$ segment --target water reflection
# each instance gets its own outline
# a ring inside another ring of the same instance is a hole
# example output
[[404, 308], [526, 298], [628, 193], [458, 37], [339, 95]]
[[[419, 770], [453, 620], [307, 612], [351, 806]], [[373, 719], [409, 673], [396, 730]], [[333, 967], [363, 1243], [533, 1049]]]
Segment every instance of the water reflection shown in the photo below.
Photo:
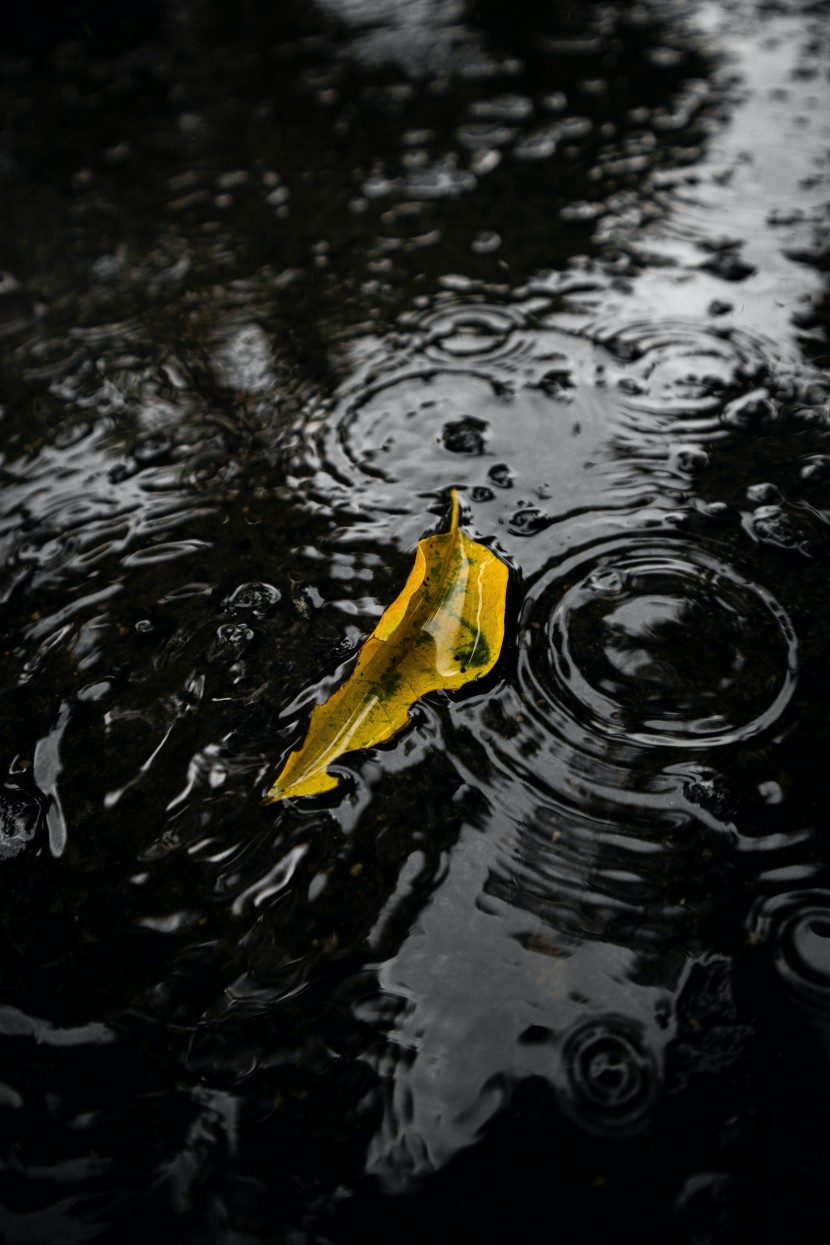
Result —
[[[2, 503], [5, 785], [0, 793], [0, 865], [13, 876], [2, 915], [3, 1225], [13, 1240], [97, 1239], [127, 1223], [206, 1241], [470, 1239], [557, 1211], [598, 1234], [648, 1241], [762, 1238], [771, 1223], [804, 1240], [826, 1219], [823, 1149], [808, 1150], [803, 1102], [815, 1102], [826, 1052], [825, 755], [827, 468], [826, 300], [819, 235], [827, 216], [825, 30], [813, 6], [565, 6], [326, 0], [268, 6], [245, 0], [231, 17], [211, 3], [152, 4], [139, 16], [53, 3], [50, 29], [19, 13], [3, 55], [9, 125], [2, 138]], [[512, 566], [505, 659], [487, 682], [454, 699], [422, 699], [405, 734], [354, 757], [354, 789], [342, 799], [265, 811], [259, 803], [317, 694], [353, 656], [400, 585], [450, 486], [461, 489], [471, 531]]]

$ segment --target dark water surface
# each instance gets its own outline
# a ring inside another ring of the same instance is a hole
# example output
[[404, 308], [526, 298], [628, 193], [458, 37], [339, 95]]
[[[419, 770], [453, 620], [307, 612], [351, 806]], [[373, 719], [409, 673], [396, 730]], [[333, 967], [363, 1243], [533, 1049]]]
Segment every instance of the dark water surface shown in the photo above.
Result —
[[[807, 0], [571, 4], [566, 0], [157, 0], [129, 6], [62, 0], [20, 10], [0, 44], [0, 377], [3, 702], [0, 809], [0, 1233], [32, 1245], [159, 1239], [198, 1245], [374, 1245], [538, 1239], [689, 1245], [826, 1242], [830, 1228], [830, 860], [827, 768], [830, 743], [830, 431], [827, 280], [830, 201], [830, 8]], [[418, 538], [446, 523], [450, 487], [459, 487], [467, 529], [511, 565], [505, 653], [486, 682], [420, 701], [404, 734], [343, 761], [338, 793], [265, 807], [261, 797], [407, 574]]]

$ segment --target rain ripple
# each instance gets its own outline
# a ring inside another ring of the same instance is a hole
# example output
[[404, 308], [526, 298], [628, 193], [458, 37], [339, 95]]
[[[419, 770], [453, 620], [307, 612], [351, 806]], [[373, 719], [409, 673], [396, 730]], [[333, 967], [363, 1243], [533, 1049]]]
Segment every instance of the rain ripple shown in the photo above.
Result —
[[547, 725], [584, 749], [603, 736], [650, 745], [712, 747], [747, 739], [779, 722], [793, 693], [797, 669], [795, 632], [784, 610], [767, 591], [742, 579], [730, 566], [699, 550], [681, 545], [673, 549], [630, 545], [617, 554], [593, 550], [586, 564], [570, 559], [532, 587], [526, 601], [519, 676], [528, 698], [536, 705], [545, 704]]
[[[496, 501], [499, 517], [489, 519], [523, 541], [545, 530], [557, 514], [621, 504], [600, 476], [608, 469], [607, 436], [618, 402], [603, 381], [601, 357], [592, 343], [549, 317], [550, 297], [498, 304], [452, 296], [402, 318], [400, 330], [373, 350], [361, 368], [331, 401], [310, 407], [287, 449], [294, 487], [331, 506], [344, 519], [349, 541], [372, 534], [411, 544], [423, 531], [425, 502], [459, 486], [475, 506]], [[391, 516], [405, 516], [412, 521], [390, 525]], [[555, 497], [555, 512], [543, 503]]]
[[769, 944], [772, 950], [772, 960], [780, 980], [787, 992], [814, 1018], [829, 1037], [828, 1020], [830, 1016], [830, 890], [817, 888], [809, 890], [786, 891], [756, 903], [748, 921], [751, 941]]

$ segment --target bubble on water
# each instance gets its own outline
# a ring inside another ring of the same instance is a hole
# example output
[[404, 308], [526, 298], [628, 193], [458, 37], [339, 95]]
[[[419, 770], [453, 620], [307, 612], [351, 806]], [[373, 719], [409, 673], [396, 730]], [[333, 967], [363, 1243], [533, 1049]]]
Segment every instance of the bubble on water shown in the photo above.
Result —
[[236, 588], [223, 602], [223, 608], [227, 611], [236, 613], [249, 612], [256, 616], [264, 614], [281, 600], [281, 593], [277, 588], [270, 584], [257, 581], [252, 581], [243, 584]]
[[788, 509], [781, 505], [767, 505], [758, 508], [748, 520], [749, 531], [759, 543], [787, 550], [795, 549], [808, 555], [812, 553], [812, 546], [807, 529], [803, 525]]
[[581, 1024], [568, 1035], [562, 1050], [567, 1092], [563, 1099], [563, 1107], [590, 1133], [608, 1136], [622, 1136], [634, 1134], [647, 1124], [658, 1091], [659, 1077], [656, 1062], [646, 1045], [641, 1027], [634, 1021], [621, 1016], [611, 1015], [594, 1018]]
[[787, 615], [770, 594], [696, 548], [672, 550], [644, 547], [637, 553], [629, 549], [596, 565], [575, 564], [549, 571], [531, 588], [523, 615], [520, 670], [530, 703], [539, 706], [560, 734], [570, 718], [581, 726], [587, 740], [604, 735], [651, 745], [712, 747], [752, 736], [778, 722], [793, 692], [796, 674], [796, 639]]
[[532, 536], [538, 534], [551, 524], [553, 520], [550, 515], [536, 507], [527, 506], [519, 508], [508, 520], [507, 525], [508, 529], [512, 534], [522, 536]]

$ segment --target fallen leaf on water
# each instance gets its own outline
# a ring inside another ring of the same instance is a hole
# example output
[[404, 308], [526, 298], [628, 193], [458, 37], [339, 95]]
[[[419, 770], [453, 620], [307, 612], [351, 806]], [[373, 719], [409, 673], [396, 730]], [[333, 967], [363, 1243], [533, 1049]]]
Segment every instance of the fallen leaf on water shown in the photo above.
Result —
[[411, 705], [426, 693], [440, 689], [453, 690], [488, 673], [497, 661], [503, 640], [508, 568], [492, 551], [468, 537], [459, 527], [459, 502], [453, 489], [450, 531], [426, 537], [419, 542], [414, 565], [402, 592], [384, 613], [364, 645], [350, 677], [327, 700], [313, 710], [303, 746], [290, 754], [265, 802], [321, 793], [336, 788], [339, 780], [328, 772], [328, 766], [344, 754], [384, 742], [407, 724]]

